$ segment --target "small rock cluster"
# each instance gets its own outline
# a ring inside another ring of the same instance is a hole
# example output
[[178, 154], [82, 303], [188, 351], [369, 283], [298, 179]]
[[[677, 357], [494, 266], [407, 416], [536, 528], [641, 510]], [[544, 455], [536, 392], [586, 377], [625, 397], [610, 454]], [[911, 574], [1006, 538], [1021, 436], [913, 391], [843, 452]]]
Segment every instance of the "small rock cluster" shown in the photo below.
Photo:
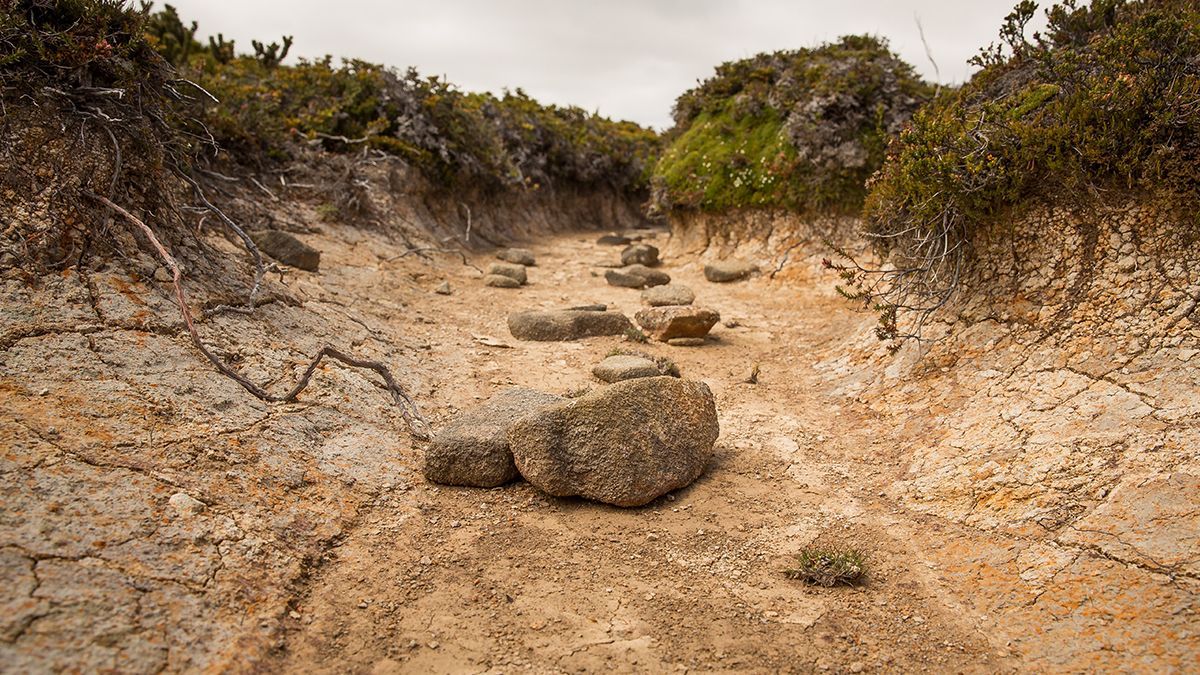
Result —
[[714, 398], [706, 383], [667, 377], [650, 377], [623, 381], [570, 400], [526, 389], [507, 390], [476, 410], [465, 413], [436, 435], [426, 453], [425, 474], [431, 481], [455, 485], [492, 487], [521, 475], [534, 486], [555, 497], [577, 496], [622, 507], [640, 506], [696, 480], [710, 460], [719, 429]]
[[519, 288], [527, 283], [528, 277], [526, 267], [536, 265], [534, 254], [528, 249], [511, 248], [498, 250], [496, 257], [503, 262], [491, 263], [483, 279], [484, 284], [489, 287], [506, 288]]

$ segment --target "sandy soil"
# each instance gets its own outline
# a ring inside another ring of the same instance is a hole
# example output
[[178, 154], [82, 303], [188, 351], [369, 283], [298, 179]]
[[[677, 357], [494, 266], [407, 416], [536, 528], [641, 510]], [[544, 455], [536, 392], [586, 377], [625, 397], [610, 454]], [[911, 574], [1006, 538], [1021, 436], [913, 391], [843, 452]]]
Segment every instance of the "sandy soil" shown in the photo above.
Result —
[[[179, 334], [165, 284], [115, 274], [65, 275], [30, 292], [9, 286], [0, 389], [4, 499], [0, 564], [8, 589], [0, 638], [0, 670], [388, 672], [670, 672], [701, 671], [966, 672], [1194, 669], [1200, 648], [1195, 561], [1168, 571], [1084, 541], [981, 527], [920, 501], [922, 437], [942, 439], [953, 398], [920, 412], [920, 381], [906, 406], [882, 406], [848, 384], [844, 353], [872, 324], [816, 279], [815, 260], [798, 259], [777, 278], [720, 285], [705, 282], [697, 258], [677, 255], [663, 267], [723, 318], [706, 347], [637, 346], [677, 361], [684, 377], [705, 380], [716, 394], [721, 426], [715, 461], [693, 486], [635, 510], [545, 497], [524, 482], [492, 490], [438, 487], [420, 478], [420, 453], [382, 393], [357, 373], [330, 365], [301, 403], [266, 407], [211, 371]], [[390, 363], [434, 426], [512, 383], [561, 393], [599, 385], [589, 370], [624, 339], [601, 338], [565, 343], [522, 343], [509, 337], [504, 320], [511, 310], [605, 303], [630, 315], [640, 307], [639, 292], [607, 286], [596, 264], [616, 258], [619, 250], [596, 246], [594, 233], [558, 235], [531, 243], [539, 262], [521, 290], [484, 288], [476, 271], [451, 257], [394, 259], [396, 246], [366, 233], [309, 236], [324, 253], [321, 275], [291, 274], [286, 289], [299, 303], [271, 303], [254, 316], [221, 316], [204, 327], [218, 351], [259, 381], [275, 378], [327, 340]], [[869, 581], [857, 588], [815, 589], [783, 577], [791, 556], [812, 542], [853, 545], [868, 554]], [[1180, 531], [1172, 544], [1185, 561], [1196, 551], [1194, 493], [1168, 523]], [[168, 499], [181, 492], [203, 502], [196, 513], [183, 512]], [[432, 292], [446, 278], [454, 289], [448, 297]], [[743, 382], [757, 363], [759, 383]]]

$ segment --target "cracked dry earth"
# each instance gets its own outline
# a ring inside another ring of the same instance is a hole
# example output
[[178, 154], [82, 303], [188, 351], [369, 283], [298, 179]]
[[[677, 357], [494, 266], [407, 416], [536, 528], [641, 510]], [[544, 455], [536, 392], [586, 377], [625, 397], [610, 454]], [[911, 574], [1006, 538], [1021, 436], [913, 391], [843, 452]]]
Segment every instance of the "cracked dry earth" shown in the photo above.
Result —
[[[716, 394], [721, 426], [715, 459], [695, 485], [636, 510], [545, 497], [523, 482], [494, 490], [436, 487], [420, 477], [420, 454], [383, 392], [360, 373], [329, 364], [297, 404], [264, 405], [212, 371], [182, 337], [166, 284], [116, 273], [64, 274], [31, 287], [7, 283], [0, 357], [0, 594], [0, 671], [478, 672], [707, 671], [961, 672], [1133, 670], [1163, 672], [1195, 670], [1200, 647], [1200, 475], [1195, 414], [1167, 415], [1125, 387], [1067, 369], [1034, 364], [1001, 339], [962, 353], [953, 367], [916, 369], [902, 387], [863, 355], [874, 317], [849, 311], [812, 259], [794, 262], [778, 277], [718, 286], [703, 281], [700, 257], [677, 253], [663, 267], [725, 320], [703, 348], [637, 347], [675, 359], [685, 377], [705, 380]], [[327, 341], [389, 364], [435, 426], [511, 383], [562, 393], [591, 385], [590, 368], [624, 340], [613, 337], [562, 343], [521, 343], [506, 334], [508, 311], [605, 303], [630, 315], [639, 307], [639, 292], [607, 286], [596, 264], [617, 256], [582, 232], [539, 239], [529, 285], [517, 290], [484, 288], [475, 271], [452, 258], [388, 260], [400, 250], [382, 237], [345, 229], [306, 238], [323, 251], [322, 274], [292, 273], [254, 316], [220, 315], [201, 325], [218, 352], [256, 380], [284, 387], [305, 356]], [[859, 588], [813, 589], [782, 577], [791, 555], [813, 541], [858, 546], [869, 555], [870, 580]], [[1181, 360], [1172, 383], [1196, 394], [1195, 365]], [[450, 297], [432, 293], [444, 278], [455, 288]], [[743, 383], [755, 363], [762, 371], [757, 385]]]

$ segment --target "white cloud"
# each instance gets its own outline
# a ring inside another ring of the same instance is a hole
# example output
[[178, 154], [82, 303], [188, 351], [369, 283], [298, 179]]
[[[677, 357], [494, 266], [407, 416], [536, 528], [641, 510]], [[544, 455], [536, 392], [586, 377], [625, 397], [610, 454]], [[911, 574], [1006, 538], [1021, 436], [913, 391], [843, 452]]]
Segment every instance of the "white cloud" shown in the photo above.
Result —
[[328, 55], [359, 58], [402, 68], [414, 66], [426, 74], [443, 74], [465, 89], [494, 91], [519, 87], [543, 102], [576, 105], [619, 119], [629, 119], [661, 128], [670, 125], [670, 110], [676, 96], [710, 74], [716, 64], [761, 52], [810, 46], [851, 33], [873, 33], [889, 39], [893, 49], [931, 80], [935, 77], [919, 37], [915, 16], [919, 17], [944, 82], [962, 82], [972, 72], [966, 62], [982, 46], [994, 40], [1000, 24], [1016, 0], [843, 0], [839, 1], [785, 0], [451, 0], [392, 3], [381, 0], [174, 0], [183, 18], [199, 20], [201, 36], [219, 33], [237, 40], [240, 50], [249, 50], [251, 39], [270, 41], [286, 33], [296, 36], [292, 55], [313, 58]]

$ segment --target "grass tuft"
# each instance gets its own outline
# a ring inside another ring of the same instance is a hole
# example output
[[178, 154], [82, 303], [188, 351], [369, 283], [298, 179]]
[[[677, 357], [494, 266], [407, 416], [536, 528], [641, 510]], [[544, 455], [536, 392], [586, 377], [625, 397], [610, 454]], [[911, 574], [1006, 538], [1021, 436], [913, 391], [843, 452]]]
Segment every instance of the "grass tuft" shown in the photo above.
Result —
[[860, 550], [851, 548], [809, 547], [796, 556], [797, 563], [796, 567], [784, 570], [784, 574], [791, 579], [803, 581], [811, 585], [830, 587], [841, 585], [853, 586], [862, 581], [866, 574], [865, 556]]

